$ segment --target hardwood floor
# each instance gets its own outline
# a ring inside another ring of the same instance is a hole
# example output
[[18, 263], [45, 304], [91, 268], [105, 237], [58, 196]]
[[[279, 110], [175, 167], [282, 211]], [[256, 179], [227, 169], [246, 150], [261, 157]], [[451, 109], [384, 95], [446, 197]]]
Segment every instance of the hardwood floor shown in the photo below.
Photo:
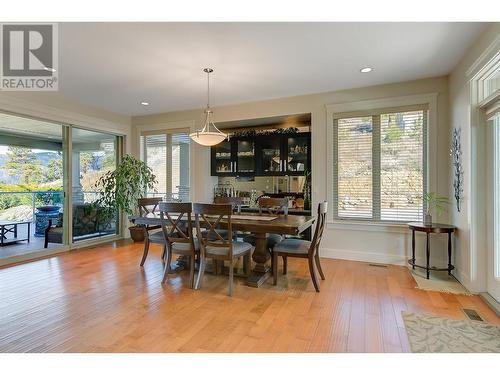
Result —
[[414, 311], [465, 320], [461, 307], [474, 308], [491, 323], [500, 325], [500, 320], [478, 296], [466, 296], [418, 290], [407, 269], [399, 266], [375, 267], [361, 262], [321, 259], [326, 280], [321, 282], [321, 293], [315, 293], [308, 274], [307, 262], [290, 258], [288, 276], [279, 275], [278, 286], [273, 287], [270, 280], [260, 289], [248, 288], [236, 277], [233, 297], [227, 297], [227, 277], [206, 274], [202, 290], [194, 291], [188, 288], [187, 271], [172, 275], [166, 285], [161, 285], [162, 269], [159, 246], [152, 246], [143, 271], [139, 266], [143, 246], [121, 243], [77, 251], [50, 258], [0, 269], [0, 352], [408, 352], [409, 347], [400, 311]]

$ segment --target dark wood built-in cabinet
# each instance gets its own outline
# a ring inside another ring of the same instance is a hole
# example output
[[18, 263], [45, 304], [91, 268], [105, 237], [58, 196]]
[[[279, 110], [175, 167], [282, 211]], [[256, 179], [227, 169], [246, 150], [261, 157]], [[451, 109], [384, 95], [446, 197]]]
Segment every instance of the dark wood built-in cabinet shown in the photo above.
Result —
[[305, 170], [311, 170], [311, 143], [310, 132], [280, 135], [267, 135], [247, 137], [235, 137], [225, 141], [211, 148], [211, 176], [268, 176], [291, 175], [303, 175]]

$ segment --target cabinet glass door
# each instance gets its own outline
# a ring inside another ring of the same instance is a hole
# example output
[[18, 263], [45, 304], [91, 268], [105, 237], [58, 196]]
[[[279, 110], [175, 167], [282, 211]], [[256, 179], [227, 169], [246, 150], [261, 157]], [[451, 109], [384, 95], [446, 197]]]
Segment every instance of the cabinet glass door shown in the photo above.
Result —
[[218, 174], [225, 174], [225, 173], [229, 174], [234, 172], [234, 168], [231, 149], [231, 141], [224, 141], [219, 144], [215, 146], [213, 146], [215, 149], [214, 162], [215, 160], [215, 172]]
[[308, 167], [308, 148], [309, 146], [308, 137], [289, 137], [287, 140], [287, 157], [285, 160], [286, 172], [304, 172]]
[[278, 137], [268, 137], [259, 140], [260, 146], [260, 152], [261, 172], [264, 174], [275, 174], [283, 171], [282, 155], [281, 148], [281, 139]]
[[237, 173], [255, 173], [255, 152], [254, 141], [246, 140], [237, 140]]

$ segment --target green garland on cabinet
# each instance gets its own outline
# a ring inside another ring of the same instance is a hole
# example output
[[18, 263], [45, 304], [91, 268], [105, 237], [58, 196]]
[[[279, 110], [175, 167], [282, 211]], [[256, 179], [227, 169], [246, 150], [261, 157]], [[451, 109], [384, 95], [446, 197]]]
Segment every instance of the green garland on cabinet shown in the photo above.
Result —
[[299, 129], [294, 127], [289, 127], [291, 128], [281, 128], [270, 130], [256, 131], [258, 130], [253, 129], [238, 131], [234, 132], [229, 135], [232, 137], [245, 137], [260, 136], [273, 135], [290, 134], [294, 134], [298, 133]]

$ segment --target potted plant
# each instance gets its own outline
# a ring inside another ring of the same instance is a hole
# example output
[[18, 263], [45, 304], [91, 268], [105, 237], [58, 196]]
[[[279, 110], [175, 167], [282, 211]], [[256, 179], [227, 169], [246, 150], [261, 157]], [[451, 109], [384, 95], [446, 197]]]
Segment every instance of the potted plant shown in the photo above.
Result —
[[[100, 209], [114, 214], [119, 210], [129, 215], [131, 215], [138, 212], [138, 199], [144, 196], [147, 190], [153, 190], [157, 180], [150, 167], [144, 162], [132, 156], [127, 154], [123, 158], [115, 170], [109, 171], [104, 175], [99, 178], [94, 187], [99, 191], [99, 196], [94, 204]], [[144, 241], [144, 227], [136, 226], [129, 227], [131, 238], [136, 242]]]
[[424, 195], [424, 200], [426, 204], [426, 212], [424, 220], [424, 225], [428, 226], [432, 225], [432, 217], [431, 212], [433, 208], [438, 216], [445, 210], [445, 206], [449, 203], [447, 197], [438, 195], [435, 193], [431, 192]]

